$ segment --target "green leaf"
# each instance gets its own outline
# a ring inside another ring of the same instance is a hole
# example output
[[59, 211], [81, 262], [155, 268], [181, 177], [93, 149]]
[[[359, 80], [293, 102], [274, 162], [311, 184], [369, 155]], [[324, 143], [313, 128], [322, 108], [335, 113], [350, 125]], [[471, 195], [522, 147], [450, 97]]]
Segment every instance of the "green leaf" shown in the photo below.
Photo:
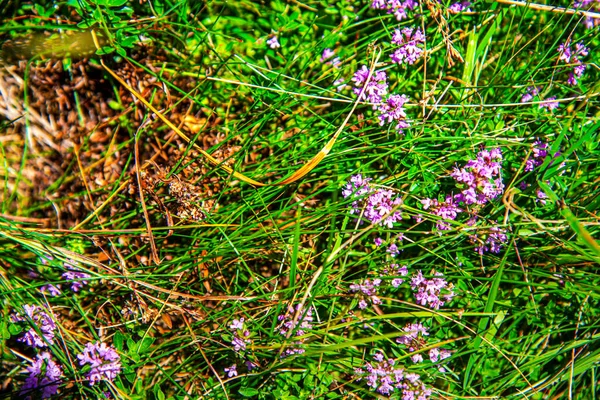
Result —
[[116, 349], [122, 352], [123, 350], [123, 346], [125, 338], [125, 337], [122, 333], [117, 331], [114, 336], [113, 339], [113, 343]]
[[243, 388], [239, 390], [239, 392], [240, 394], [245, 397], [251, 397], [255, 396], [259, 394], [259, 392], [257, 389], [251, 388]]

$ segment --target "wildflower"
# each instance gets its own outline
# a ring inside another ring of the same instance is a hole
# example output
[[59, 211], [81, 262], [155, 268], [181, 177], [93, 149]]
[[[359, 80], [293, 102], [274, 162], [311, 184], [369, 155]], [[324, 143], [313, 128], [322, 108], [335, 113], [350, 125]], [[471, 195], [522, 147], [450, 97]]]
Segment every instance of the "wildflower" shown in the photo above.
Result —
[[539, 108], [544, 108], [548, 110], [549, 111], [551, 111], [559, 107], [559, 102], [553, 100], [556, 100], [556, 96], [553, 96], [548, 98], [539, 104]]
[[[435, 277], [431, 279], [426, 279], [420, 270], [418, 273], [411, 278], [411, 288], [416, 291], [415, 296], [417, 303], [423, 306], [428, 306], [433, 309], [438, 309], [453, 298], [454, 294], [451, 285], [443, 278], [443, 274], [439, 273], [434, 274]], [[445, 294], [441, 294], [443, 290]]]
[[392, 229], [394, 223], [402, 220], [402, 214], [397, 211], [391, 212], [394, 208], [402, 203], [401, 197], [395, 197], [395, 193], [391, 190], [373, 188], [369, 183], [371, 179], [362, 177], [360, 174], [352, 176], [350, 180], [342, 191], [342, 195], [346, 198], [351, 196], [356, 199], [352, 204], [351, 214], [360, 214], [362, 211], [362, 217], [374, 224], [384, 225]]
[[544, 192], [540, 189], [538, 189], [536, 193], [537, 198], [536, 201], [543, 205], [547, 204], [546, 200], [548, 197], [545, 192]]
[[469, 6], [471, 5], [471, 2], [467, 1], [460, 1], [450, 5], [449, 10], [450, 12], [455, 14], [458, 13], [466, 11], [466, 12], [470, 12]]
[[[396, 342], [400, 344], [411, 346], [418, 341], [422, 341], [422, 337], [429, 335], [428, 329], [420, 323], [411, 323], [404, 326], [403, 330], [406, 334], [396, 338]], [[415, 347], [409, 347], [409, 351], [414, 351]]]
[[335, 55], [335, 52], [332, 50], [328, 48], [326, 48], [323, 52], [321, 57], [320, 60], [321, 62], [325, 62], [326, 61]]
[[393, 257], [397, 256], [400, 252], [396, 244], [393, 243], [388, 247], [386, 251]]
[[406, 63], [411, 65], [422, 57], [424, 51], [423, 47], [425, 42], [425, 36], [420, 28], [407, 28], [401, 29], [395, 29], [392, 39], [392, 44], [399, 46], [391, 56], [392, 61], [399, 64], [404, 64]]
[[323, 52], [321, 58], [320, 57], [320, 62], [331, 65], [335, 68], [340, 67], [338, 66], [342, 63], [339, 57], [334, 57], [335, 53], [334, 51], [328, 48], [326, 48]]
[[354, 75], [352, 79], [354, 83], [355, 87], [353, 90], [360, 100], [367, 100], [373, 104], [373, 109], [376, 109], [382, 101], [383, 97], [387, 94], [388, 83], [387, 82], [387, 74], [383, 71], [375, 71], [369, 80], [370, 71], [364, 64]]
[[394, 15], [398, 21], [403, 21], [401, 20], [408, 18], [407, 11], [413, 10], [417, 6], [417, 2], [414, 0], [372, 0], [371, 8], [376, 9], [386, 10], [388, 14], [394, 14]]
[[375, 239], [374, 240], [374, 245], [378, 247], [382, 245], [383, 241], [381, 238], [377, 238]]
[[457, 216], [462, 210], [456, 205], [455, 200], [453, 196], [447, 196], [445, 201], [440, 203], [439, 201], [435, 199], [425, 198], [420, 200], [424, 210], [429, 210], [433, 214], [444, 219], [438, 220], [436, 224], [437, 229], [441, 231], [450, 229], [450, 225], [447, 221], [451, 220], [455, 220]]
[[238, 374], [237, 370], [237, 366], [234, 364], [227, 368], [224, 368], [224, 372], [228, 373], [227, 374], [227, 377], [231, 378], [237, 376]]
[[342, 78], [339, 79], [333, 82], [333, 86], [335, 87], [337, 92], [340, 92], [350, 86], [346, 84], [345, 85], [345, 80]]
[[354, 375], [358, 381], [365, 379], [367, 386], [371, 387], [374, 391], [382, 395], [388, 396], [392, 395], [396, 391], [403, 395], [403, 399], [420, 399], [424, 400], [428, 399], [432, 392], [420, 380], [420, 376], [412, 373], [406, 373], [404, 368], [398, 367], [395, 359], [386, 359], [382, 353], [378, 352], [373, 356], [374, 362], [366, 362], [362, 368], [355, 368]]
[[533, 157], [527, 160], [525, 166], [525, 171], [530, 172], [534, 170], [538, 166], [542, 165], [545, 159], [548, 155], [549, 144], [538, 139], [534, 141], [532, 153]]
[[[434, 348], [429, 351], [429, 357], [432, 363], [437, 363], [451, 356], [451, 352], [445, 349], [435, 348]], [[441, 372], [445, 372], [445, 368], [442, 366], [438, 366], [438, 370]]]
[[57, 393], [60, 382], [60, 378], [62, 374], [62, 368], [52, 360], [50, 353], [45, 352], [37, 355], [31, 366], [26, 368], [30, 375], [26, 379], [24, 384], [20, 391], [19, 395], [26, 399], [31, 399], [32, 390], [41, 389], [41, 398], [44, 399], [49, 398]]
[[[402, 267], [398, 264], [391, 264], [383, 268], [381, 272], [380, 276], [390, 276], [388, 275], [397, 276], [405, 276], [409, 273], [406, 265], [402, 266]], [[399, 287], [404, 281], [403, 279], [399, 278], [394, 278], [391, 282], [392, 286], [395, 288]]]
[[81, 367], [88, 365], [92, 368], [84, 374], [89, 381], [90, 387], [102, 380], [106, 380], [110, 381], [114, 380], [121, 371], [120, 357], [113, 346], [108, 347], [104, 342], [96, 342], [95, 344], [87, 343], [82, 354], [77, 355]]
[[[349, 287], [351, 293], [359, 293], [367, 297], [373, 305], [381, 304], [381, 300], [376, 296], [378, 288], [381, 284], [382, 280], [377, 278], [372, 280], [368, 279], [364, 280], [362, 283], [356, 284], [351, 284]], [[367, 308], [368, 304], [363, 297], [359, 302], [359, 308], [363, 309]]]
[[[12, 318], [14, 322], [21, 322], [27, 320], [34, 323], [35, 327], [31, 327], [22, 337], [16, 340], [26, 343], [29, 346], [43, 348], [54, 343], [53, 341], [55, 334], [56, 324], [49, 315], [45, 312], [43, 308], [35, 305], [23, 305], [23, 309], [25, 312], [25, 316], [13, 314]], [[38, 330], [42, 334], [42, 338], [38, 333]]]
[[569, 77], [567, 81], [568, 85], [577, 85], [577, 79], [582, 77], [588, 65], [582, 63], [581, 59], [589, 54], [589, 50], [583, 42], [576, 43], [573, 50], [568, 42], [564, 43], [560, 44], [557, 50], [559, 55], [559, 61], [563, 61], [567, 64], [575, 64], [573, 70], [569, 73]]
[[60, 296], [58, 295], [62, 294], [60, 285], [48, 284], [44, 285], [39, 288], [40, 292], [44, 294], [48, 294], [53, 297]]
[[527, 87], [526, 92], [522, 97], [520, 101], [522, 103], [528, 102], [532, 100], [535, 96], [539, 94], [541, 87], [529, 86], [531, 87]]
[[247, 345], [251, 343], [251, 340], [249, 339], [250, 333], [244, 326], [244, 318], [234, 319], [229, 327], [232, 332], [233, 332], [234, 336], [232, 340], [232, 344], [234, 347], [234, 351], [239, 353], [245, 351], [247, 347]]
[[[278, 320], [281, 323], [277, 329], [280, 335], [288, 338], [291, 333], [295, 336], [303, 336], [308, 329], [312, 329], [313, 316], [313, 312], [311, 308], [305, 309], [307, 310], [301, 309], [299, 303], [296, 307], [288, 306], [286, 313], [278, 316]], [[302, 354], [306, 350], [294, 346], [286, 349], [284, 352], [283, 356], [289, 356], [295, 354]], [[298, 345], [303, 343], [303, 340], [294, 341], [294, 344]], [[297, 312], [298, 314], [298, 320], [294, 322], [294, 318]]]
[[508, 239], [505, 229], [498, 227], [494, 226], [483, 231], [483, 229], [479, 231], [476, 234], [471, 236], [471, 241], [478, 244], [475, 248], [475, 251], [482, 255], [486, 252], [490, 251], [494, 253], [499, 253], [504, 245]]
[[71, 282], [71, 289], [73, 292], [77, 292], [84, 286], [89, 283], [84, 279], [90, 278], [90, 275], [86, 273], [80, 272], [74, 267], [69, 264], [64, 265], [70, 270], [62, 274], [62, 277], [66, 280]]
[[450, 174], [456, 181], [464, 187], [460, 194], [454, 195], [454, 200], [468, 204], [484, 204], [500, 195], [504, 189], [501, 176], [500, 177], [502, 155], [501, 150], [497, 148], [490, 151], [484, 150], [480, 151], [475, 159], [468, 161], [464, 168], [460, 168], [455, 167], [453, 172]]
[[276, 35], [273, 35], [269, 40], [268, 38], [267, 43], [271, 49], [277, 49], [281, 47], [281, 46]]
[[386, 123], [391, 123], [396, 121], [396, 130], [400, 132], [404, 129], [410, 126], [406, 119], [407, 116], [405, 111], [404, 106], [410, 99], [405, 95], [399, 95], [395, 94], [388, 97], [385, 102], [381, 103], [377, 110], [380, 112], [379, 117], [379, 123], [382, 127]]

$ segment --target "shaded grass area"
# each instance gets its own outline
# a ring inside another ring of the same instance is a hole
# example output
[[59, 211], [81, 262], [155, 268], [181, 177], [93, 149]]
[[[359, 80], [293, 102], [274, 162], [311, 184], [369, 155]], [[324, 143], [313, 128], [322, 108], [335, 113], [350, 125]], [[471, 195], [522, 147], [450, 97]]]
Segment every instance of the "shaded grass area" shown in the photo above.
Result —
[[[62, 368], [58, 397], [173, 398], [376, 398], [383, 393], [356, 369], [374, 366], [379, 352], [407, 374], [418, 374], [434, 398], [596, 398], [599, 352], [598, 195], [598, 27], [586, 30], [580, 15], [476, 1], [463, 13], [449, 13], [450, 4], [423, 1], [401, 21], [365, 2], [156, 2], [99, 2], [8, 4], [2, 13], [0, 172], [3, 177], [0, 252], [2, 295], [2, 394], [19, 398], [34, 359], [46, 350]], [[460, 205], [464, 213], [452, 220], [424, 206], [424, 199], [443, 201], [465, 189], [450, 175], [483, 150], [501, 149], [502, 194], [483, 204]], [[407, 94], [406, 114], [411, 126], [399, 134], [391, 123], [380, 125], [374, 107], [361, 101], [354, 112], [353, 74], [362, 66], [388, 73], [389, 92]], [[392, 209], [403, 217], [390, 227], [367, 220], [365, 199], [341, 194], [347, 182], [357, 174], [372, 178], [373, 191], [390, 190], [403, 201]], [[90, 366], [82, 366], [77, 357], [88, 343], [113, 345], [120, 358], [120, 373], [90, 386]], [[426, 33], [426, 56], [410, 66], [391, 63], [393, 29], [419, 26]], [[14, 320], [26, 303], [41, 306], [57, 325], [53, 343], [37, 350], [20, 340], [29, 328], [42, 335], [37, 319]], [[455, 296], [438, 310], [416, 301], [414, 279], [419, 270], [428, 280], [443, 276]], [[586, 73], [575, 86], [567, 83], [570, 66], [559, 59], [558, 45], [580, 42], [589, 48]], [[282, 187], [273, 184], [298, 170], [320, 152], [341, 126], [343, 131], [328, 155], [300, 180]], [[430, 332], [409, 345], [402, 344], [407, 324], [421, 323]], [[496, 228], [507, 234], [500, 252], [479, 251]], [[188, 137], [186, 141], [133, 96], [133, 89]], [[527, 166], [540, 149], [535, 140], [548, 144], [548, 153], [532, 171]], [[268, 186], [254, 187], [223, 171], [223, 165]], [[338, 67], [319, 59], [327, 47], [341, 60]], [[64, 273], [86, 273], [74, 280], [85, 285], [75, 293]], [[431, 349], [448, 350], [449, 358], [433, 361]], [[104, 69], [100, 60], [131, 87], [125, 88]], [[554, 95], [560, 106], [553, 110], [540, 107]], [[530, 87], [539, 92], [531, 101], [520, 101]], [[52, 297], [45, 285], [60, 285], [61, 295]], [[200, 152], [210, 153], [222, 166], [212, 166]], [[380, 279], [375, 296], [363, 288]], [[276, 36], [282, 47], [273, 50], [266, 42]], [[394, 272], [392, 265], [407, 266], [407, 276]], [[237, 376], [224, 370], [236, 365]], [[391, 397], [403, 398], [398, 388]]]

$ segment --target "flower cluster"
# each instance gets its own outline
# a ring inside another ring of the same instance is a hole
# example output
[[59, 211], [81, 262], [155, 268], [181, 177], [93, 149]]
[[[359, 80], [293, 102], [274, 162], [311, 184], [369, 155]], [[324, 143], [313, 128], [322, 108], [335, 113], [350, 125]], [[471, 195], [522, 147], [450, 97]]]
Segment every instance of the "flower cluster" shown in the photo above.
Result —
[[410, 285], [415, 294], [415, 298], [418, 304], [432, 308], [437, 310], [447, 302], [451, 301], [454, 296], [451, 285], [443, 278], [443, 274], [439, 273], [434, 274], [435, 277], [427, 280], [419, 269], [418, 273], [412, 276]]
[[401, 30], [396, 28], [392, 37], [392, 44], [399, 46], [391, 56], [392, 61], [399, 64], [412, 64], [422, 57], [424, 50], [425, 36], [420, 28], [417, 29], [408, 27]]
[[402, 199], [396, 196], [392, 190], [386, 189], [378, 189], [371, 186], [369, 182], [370, 178], [364, 178], [359, 174], [351, 177], [350, 181], [346, 185], [342, 192], [344, 198], [352, 196], [355, 200], [352, 204], [351, 214], [360, 214], [362, 211], [362, 216], [373, 224], [385, 225], [391, 229], [394, 223], [402, 220], [402, 214], [398, 211], [393, 211], [394, 208], [402, 203]]
[[229, 328], [233, 334], [232, 344], [234, 347], [235, 352], [240, 353], [245, 351], [247, 346], [251, 341], [249, 338], [250, 334], [249, 330], [245, 329], [244, 322], [244, 318], [234, 319], [229, 327]]
[[50, 353], [45, 352], [37, 355], [31, 366], [26, 368], [30, 375], [26, 378], [25, 382], [20, 391], [19, 396], [27, 400], [32, 398], [32, 390], [41, 389], [41, 398], [44, 399], [49, 398], [57, 393], [60, 382], [60, 378], [62, 374], [62, 368], [52, 360]]
[[496, 254], [500, 252], [502, 248], [506, 243], [508, 239], [506, 234], [506, 230], [502, 228], [496, 226], [483, 230], [479, 230], [476, 234], [471, 236], [471, 241], [476, 244], [475, 251], [482, 255], [486, 252], [490, 251]]
[[[373, 305], [381, 304], [381, 300], [376, 296], [378, 288], [381, 284], [382, 280], [380, 279], [365, 279], [362, 283], [358, 284], [351, 284], [349, 287], [351, 293], [360, 293], [370, 300]], [[359, 308], [363, 309], [367, 308], [368, 304], [364, 297], [359, 302]]]
[[442, 219], [437, 221], [436, 224], [437, 229], [442, 230], [450, 230], [450, 225], [446, 220], [455, 220], [458, 214], [462, 211], [457, 205], [453, 196], [447, 196], [444, 202], [440, 202], [436, 199], [425, 198], [420, 200], [423, 206], [423, 210], [429, 210], [433, 214], [442, 218]]
[[[531, 86], [526, 88], [526, 92], [521, 98], [520, 102], [525, 103], [530, 101], [540, 94], [541, 86]], [[557, 96], [552, 96], [539, 103], [539, 109], [545, 108], [547, 111], [551, 111], [559, 107], [559, 102], [555, 101]]]
[[71, 282], [71, 289], [73, 292], [77, 292], [84, 286], [89, 283], [84, 279], [89, 279], [90, 275], [86, 273], [81, 272], [76, 268], [69, 264], [65, 264], [65, 267], [70, 270], [61, 275], [64, 279]]
[[407, 11], [413, 10], [418, 4], [416, 0], [372, 0], [371, 8], [375, 9], [386, 10], [388, 14], [393, 14], [399, 22], [408, 17]]
[[[408, 269], [406, 265], [402, 266], [398, 264], [391, 264], [384, 267], [381, 271], [380, 276], [406, 276], [408, 273]], [[394, 288], [397, 288], [405, 281], [401, 278], [395, 278], [390, 282]]]
[[[413, 324], [408, 324], [402, 329], [405, 334], [396, 338], [396, 342], [406, 346], [410, 352], [415, 352], [427, 346], [425, 336], [429, 336], [428, 329], [418, 322]], [[438, 348], [432, 348], [429, 352], [429, 358], [432, 363], [437, 363], [451, 356], [451, 354], [449, 350]], [[411, 356], [411, 360], [415, 363], [423, 362], [424, 359], [422, 353], [418, 353]], [[445, 371], [444, 367], [438, 365], [438, 369], [441, 373]]]
[[387, 82], [387, 74], [383, 71], [374, 71], [371, 77], [369, 77], [370, 71], [364, 64], [354, 75], [352, 79], [354, 83], [355, 87], [353, 90], [360, 100], [367, 100], [372, 103], [375, 110], [379, 104], [383, 101], [383, 97], [387, 94], [388, 83]]
[[[23, 309], [25, 313], [20, 315], [16, 313], [12, 315], [12, 320], [16, 322], [31, 321], [36, 327], [31, 327], [22, 337], [16, 340], [26, 343], [29, 346], [43, 348], [54, 343], [53, 341], [55, 334], [56, 324], [43, 308], [35, 305], [23, 305]], [[40, 332], [42, 336], [37, 333]]]
[[539, 86], [530, 86], [526, 88], [526, 93], [522, 96], [520, 101], [521, 103], [525, 103], [530, 101], [536, 96], [540, 93], [541, 87]]
[[268, 38], [267, 43], [271, 49], [277, 49], [281, 47], [281, 46], [276, 35], [273, 35], [269, 40]]
[[583, 42], [576, 43], [573, 50], [568, 42], [562, 44], [558, 46], [559, 61], [563, 61], [567, 64], [575, 65], [573, 69], [569, 74], [567, 82], [570, 85], [577, 85], [577, 79], [582, 77], [588, 65], [582, 63], [580, 59], [583, 57], [588, 55], [589, 49], [585, 46]]
[[468, 161], [464, 168], [460, 168], [455, 167], [451, 175], [457, 182], [465, 188], [460, 193], [454, 196], [454, 199], [459, 202], [463, 202], [468, 205], [473, 204], [478, 204], [482, 205], [495, 198], [503, 192], [504, 188], [501, 176], [501, 166], [502, 154], [501, 149], [497, 148], [490, 151], [484, 150], [480, 151], [475, 159]]
[[[596, 0], [583, 0], [579, 1], [575, 1], [573, 4], [573, 8], [579, 8], [590, 11], [595, 12], [600, 11], [600, 1]], [[600, 19], [590, 16], [586, 15], [583, 21], [584, 26], [588, 29], [592, 29], [596, 26], [600, 25]]]
[[468, 1], [460, 1], [450, 5], [449, 10], [452, 13], [468, 12], [472, 11], [468, 8], [470, 7], [472, 3]]
[[[311, 308], [306, 309], [300, 309], [300, 305], [295, 306], [297, 307], [288, 306], [286, 313], [278, 316], [278, 320], [281, 323], [277, 329], [279, 334], [287, 338], [288, 335], [299, 336], [303, 336], [306, 332], [306, 330], [312, 329], [313, 313]], [[283, 356], [288, 356], [296, 354], [301, 354], [305, 352], [303, 348], [291, 347], [285, 349]], [[293, 343], [298, 345], [303, 343], [302, 339]], [[298, 314], [298, 319], [294, 321], [295, 314]]]
[[121, 371], [120, 357], [113, 346], [108, 347], [104, 342], [97, 342], [95, 344], [87, 343], [82, 354], [77, 355], [81, 367], [88, 365], [92, 368], [84, 375], [89, 381], [90, 387], [102, 380], [106, 380], [110, 381], [114, 380]]
[[341, 61], [339, 57], [334, 57], [336, 53], [332, 50], [328, 48], [326, 48], [323, 52], [321, 58], [320, 57], [320, 62], [328, 65], [332, 65], [334, 68], [338, 68], [341, 63]]
[[408, 102], [409, 98], [405, 95], [391, 94], [386, 98], [385, 97], [388, 93], [388, 89], [387, 74], [383, 71], [375, 71], [369, 80], [369, 70], [364, 64], [354, 75], [352, 79], [354, 83], [354, 93], [362, 100], [368, 100], [372, 105], [373, 109], [378, 111], [379, 125], [396, 122], [395, 128], [399, 132], [410, 126], [406, 119], [406, 113], [403, 106]]
[[368, 386], [380, 394], [388, 396], [393, 394], [397, 391], [401, 394], [403, 399], [420, 399], [424, 400], [428, 399], [432, 392], [422, 383], [418, 374], [406, 372], [403, 368], [397, 367], [394, 359], [386, 359], [382, 353], [378, 352], [373, 356], [374, 362], [366, 362], [364, 367], [355, 369], [355, 376], [358, 381], [365, 379]]
[[227, 377], [230, 378], [234, 377], [238, 375], [237, 368], [238, 367], [234, 364], [227, 368], [224, 368], [224, 372], [228, 373], [227, 374]]
[[[525, 167], [525, 171], [528, 172], [534, 171], [537, 167], [541, 166], [549, 155], [549, 144], [538, 139], [536, 139], [533, 145], [532, 157], [527, 160]], [[557, 152], [552, 156], [555, 158], [560, 157], [561, 153]]]

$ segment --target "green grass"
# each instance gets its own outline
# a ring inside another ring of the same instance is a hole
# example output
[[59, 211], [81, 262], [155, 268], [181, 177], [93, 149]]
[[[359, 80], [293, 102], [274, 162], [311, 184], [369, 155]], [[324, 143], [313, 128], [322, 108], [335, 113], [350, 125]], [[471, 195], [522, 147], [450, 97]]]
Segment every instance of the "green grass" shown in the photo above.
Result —
[[[3, 179], [0, 230], [1, 355], [2, 396], [19, 398], [32, 359], [46, 350], [63, 369], [58, 398], [98, 398], [103, 391], [118, 399], [253, 398], [261, 399], [374, 398], [380, 396], [354, 374], [379, 351], [420, 378], [433, 392], [431, 398], [597, 398], [600, 355], [600, 245], [598, 241], [600, 194], [598, 28], [586, 29], [578, 15], [499, 3], [475, 2], [468, 13], [450, 14], [445, 4], [423, 2], [402, 22], [364, 2], [289, 1], [135, 2], [79, 2], [2, 5], [2, 82], [9, 88], [11, 65], [26, 83], [16, 86], [21, 119], [2, 112], [0, 170]], [[443, 199], [461, 191], [449, 174], [485, 149], [501, 148], [504, 193], [480, 208], [475, 226], [459, 216], [445, 232], [435, 228], [440, 218], [422, 206], [421, 198]], [[412, 126], [399, 135], [392, 125], [380, 126], [371, 106], [358, 102], [350, 89], [338, 93], [333, 82], [342, 78], [347, 84], [361, 65], [388, 72], [389, 91], [410, 97], [406, 111]], [[370, 177], [374, 186], [391, 189], [401, 199], [402, 220], [390, 228], [358, 221], [341, 189], [356, 174]], [[122, 370], [116, 379], [90, 386], [76, 357], [88, 342], [113, 344], [121, 358]], [[15, 322], [9, 317], [28, 303], [44, 307], [58, 325], [54, 343], [43, 351], [17, 341], [33, 321]], [[406, 67], [390, 63], [392, 31], [398, 27], [420, 26], [426, 33], [427, 58]], [[437, 311], [417, 304], [408, 281], [419, 269], [428, 277], [440, 271], [453, 287], [454, 298]], [[361, 310], [350, 285], [376, 278], [390, 262], [408, 266], [409, 275], [397, 290], [389, 283], [400, 276], [383, 274], [379, 305]], [[58, 61], [73, 107], [59, 112], [48, 111], [57, 99], [37, 100], [45, 84], [37, 78]], [[567, 84], [568, 68], [558, 60], [557, 47], [569, 39], [589, 46], [586, 72], [575, 87]], [[500, 253], [477, 253], [471, 236], [495, 226], [505, 229], [508, 238]], [[279, 316], [301, 303], [305, 308], [289, 317], [300, 321], [312, 310], [312, 327], [300, 336], [279, 334]], [[413, 352], [396, 342], [408, 323], [423, 323], [430, 331], [425, 343]], [[180, 137], [101, 66], [100, 59], [190, 139]], [[241, 317], [251, 334], [245, 353], [234, 352], [230, 324]], [[341, 133], [326, 156], [292, 184], [278, 184], [317, 156], [341, 127]], [[89, 274], [88, 284], [75, 294], [61, 276], [67, 270], [66, 262]], [[537, 138], [549, 143], [551, 156], [529, 173], [525, 166]], [[36, 106], [44, 118], [73, 115], [74, 120], [41, 137]], [[561, 106], [551, 112], [539, 107], [540, 96], [521, 104], [521, 97], [531, 86], [539, 86], [542, 100], [555, 95]], [[443, 373], [428, 359], [429, 350], [438, 347], [451, 351]], [[337, 69], [318, 61], [325, 47], [334, 49], [342, 64]], [[94, 86], [77, 86], [80, 60]], [[62, 284], [62, 296], [39, 293], [41, 285]], [[393, 259], [385, 249], [402, 232], [399, 255]], [[266, 186], [253, 186], [227, 172], [227, 167]], [[449, 63], [449, 40], [464, 62]], [[265, 42], [276, 32], [282, 47], [273, 51]], [[203, 211], [203, 219], [182, 218], [182, 211]], [[77, 50], [66, 32], [82, 32]], [[223, 369], [235, 364], [240, 375], [229, 378]], [[87, 37], [92, 29], [99, 36], [99, 51]], [[211, 165], [199, 149], [227, 165]], [[178, 197], [174, 184], [181, 184], [189, 197]], [[303, 348], [303, 354], [283, 356], [290, 348]], [[410, 357], [420, 353], [426, 360], [415, 365]], [[546, 205], [538, 201], [538, 189], [547, 195]], [[380, 248], [372, 243], [378, 236], [385, 242]], [[50, 47], [53, 38], [66, 46]]]

